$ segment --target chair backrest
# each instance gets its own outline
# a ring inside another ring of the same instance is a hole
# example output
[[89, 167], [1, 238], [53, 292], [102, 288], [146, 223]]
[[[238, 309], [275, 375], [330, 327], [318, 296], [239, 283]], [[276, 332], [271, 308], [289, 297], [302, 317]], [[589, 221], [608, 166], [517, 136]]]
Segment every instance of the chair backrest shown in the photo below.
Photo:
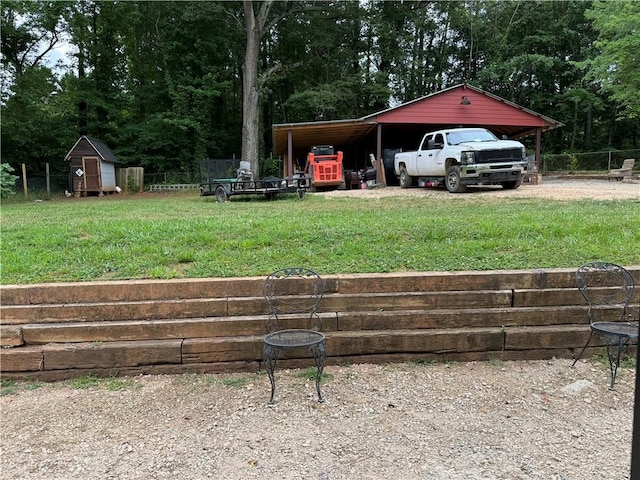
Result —
[[602, 262], [592, 262], [581, 266], [576, 273], [576, 282], [579, 290], [589, 306], [589, 322], [600, 321], [625, 321], [627, 316], [627, 308], [635, 291], [635, 283], [631, 274], [623, 267], [612, 263]]
[[622, 170], [632, 170], [635, 164], [635, 159], [625, 159], [623, 162], [621, 169]]
[[325, 283], [317, 273], [309, 269], [300, 267], [288, 267], [273, 272], [266, 278], [263, 288], [263, 294], [271, 310], [271, 314], [267, 326], [267, 332], [271, 332], [282, 328], [280, 315], [294, 314], [308, 316], [306, 328], [320, 331], [322, 326], [321, 320], [316, 311], [317, 307], [325, 292]]

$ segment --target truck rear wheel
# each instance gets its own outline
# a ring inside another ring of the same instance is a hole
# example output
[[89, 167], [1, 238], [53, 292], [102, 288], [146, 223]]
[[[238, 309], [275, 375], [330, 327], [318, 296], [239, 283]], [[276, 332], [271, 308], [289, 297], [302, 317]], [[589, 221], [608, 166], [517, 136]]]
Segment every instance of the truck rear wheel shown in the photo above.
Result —
[[448, 168], [446, 177], [445, 182], [447, 190], [452, 193], [462, 193], [467, 191], [466, 186], [462, 184], [461, 180], [460, 167], [456, 165], [454, 165]]
[[412, 178], [407, 172], [405, 167], [401, 167], [400, 172], [399, 181], [401, 188], [405, 189], [411, 187], [412, 185]]

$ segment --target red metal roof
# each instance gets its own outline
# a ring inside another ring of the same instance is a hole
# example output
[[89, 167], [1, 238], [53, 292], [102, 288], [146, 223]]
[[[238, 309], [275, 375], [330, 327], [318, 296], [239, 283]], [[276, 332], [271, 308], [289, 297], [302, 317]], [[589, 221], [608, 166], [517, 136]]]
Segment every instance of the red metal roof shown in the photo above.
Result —
[[[472, 126], [522, 126], [532, 128], [545, 128], [549, 122], [556, 127], [559, 122], [546, 119], [540, 115], [511, 103], [505, 100], [469, 86], [461, 86], [451, 89], [445, 90], [375, 115], [378, 123], [385, 124], [389, 123], [450, 124], [462, 124]], [[470, 104], [461, 104], [463, 97], [468, 100]]]
[[[382, 125], [384, 137], [384, 125], [425, 125], [425, 130], [456, 126], [481, 126], [489, 128], [497, 135], [505, 134], [512, 138], [519, 138], [535, 134], [538, 128], [544, 132], [564, 125], [560, 122], [520, 106], [470, 85], [461, 84], [392, 108], [357, 119], [336, 121], [281, 124], [273, 126], [274, 154], [283, 155], [287, 148], [287, 139], [290, 131], [294, 148], [323, 144], [341, 145], [359, 141], [375, 130], [377, 125]], [[470, 104], [460, 104], [465, 95]]]

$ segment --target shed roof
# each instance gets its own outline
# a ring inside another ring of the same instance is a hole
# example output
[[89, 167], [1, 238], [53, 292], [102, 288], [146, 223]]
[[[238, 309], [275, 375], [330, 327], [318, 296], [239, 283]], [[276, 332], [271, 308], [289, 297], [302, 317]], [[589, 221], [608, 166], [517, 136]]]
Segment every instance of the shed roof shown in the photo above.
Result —
[[[507, 135], [512, 138], [520, 138], [535, 134], [537, 129], [545, 131], [560, 127], [562, 123], [468, 84], [460, 84], [400, 105], [356, 119], [332, 121], [279, 124], [273, 125], [273, 136], [274, 154], [283, 155], [287, 146], [288, 132], [292, 133], [292, 140], [296, 147], [308, 147], [320, 144], [343, 145], [361, 140], [376, 128], [377, 124], [388, 125], [428, 125], [435, 129], [456, 126], [483, 126], [489, 128], [498, 135]], [[469, 104], [460, 104], [463, 96], [467, 97]]]
[[83, 140], [87, 141], [96, 152], [103, 161], [118, 163], [118, 161], [115, 156], [111, 149], [103, 142], [94, 138], [85, 135], [79, 138], [67, 154], [65, 158], [68, 159], [74, 150], [78, 145]]

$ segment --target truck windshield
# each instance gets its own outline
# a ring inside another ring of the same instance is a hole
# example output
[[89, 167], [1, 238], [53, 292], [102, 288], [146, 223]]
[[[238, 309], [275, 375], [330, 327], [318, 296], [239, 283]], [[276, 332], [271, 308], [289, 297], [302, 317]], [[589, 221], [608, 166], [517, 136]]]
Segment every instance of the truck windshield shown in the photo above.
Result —
[[467, 130], [463, 131], [451, 132], [447, 133], [447, 137], [449, 145], [458, 145], [462, 143], [471, 142], [475, 142], [498, 141], [497, 137], [487, 130], [481, 129], [475, 130]]

